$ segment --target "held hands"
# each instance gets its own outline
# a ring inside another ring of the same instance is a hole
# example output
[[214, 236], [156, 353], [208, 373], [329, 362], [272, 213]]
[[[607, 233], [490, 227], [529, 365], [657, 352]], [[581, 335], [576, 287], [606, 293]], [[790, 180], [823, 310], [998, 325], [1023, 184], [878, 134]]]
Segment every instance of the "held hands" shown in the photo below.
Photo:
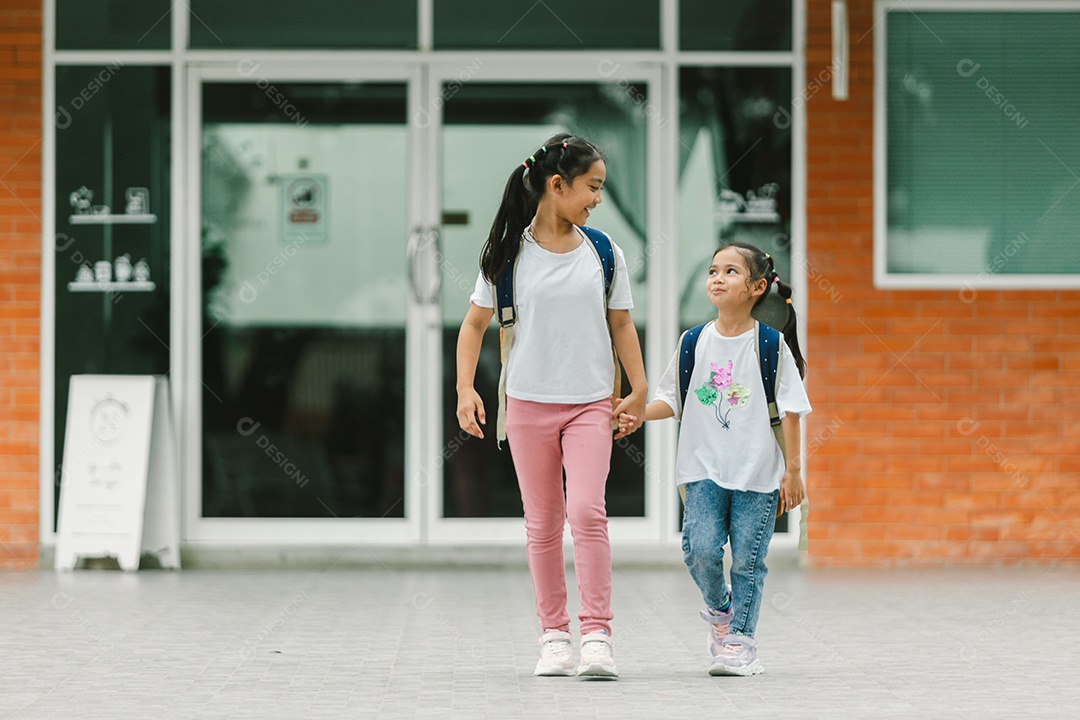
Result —
[[618, 431], [613, 439], [619, 439], [635, 432], [643, 424], [645, 417], [646, 398], [644, 393], [631, 392], [626, 398], [613, 398], [613, 407], [612, 418], [618, 422]]
[[478, 438], [484, 438], [483, 433], [479, 425], [486, 424], [486, 415], [483, 403], [475, 388], [460, 389], [458, 393], [457, 418], [461, 429]]
[[800, 505], [807, 495], [801, 477], [801, 470], [789, 466], [784, 475], [781, 482], [777, 515]]

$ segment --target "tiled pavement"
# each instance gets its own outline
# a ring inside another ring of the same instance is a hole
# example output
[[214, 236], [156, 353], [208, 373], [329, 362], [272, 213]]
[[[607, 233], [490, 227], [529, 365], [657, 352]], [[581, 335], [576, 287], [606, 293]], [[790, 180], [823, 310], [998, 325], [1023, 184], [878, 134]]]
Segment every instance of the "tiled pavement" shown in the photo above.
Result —
[[223, 570], [145, 571], [135, 574], [95, 570], [58, 574], [48, 571], [0, 573], [0, 718], [562, 718], [905, 718], [1080, 717], [1080, 568], [872, 571], [775, 569], [769, 577], [758, 635], [765, 674], [750, 678], [710, 678], [705, 672], [705, 624], [698, 619], [699, 596], [685, 571], [677, 567], [653, 569], [616, 568], [614, 579], [616, 658], [622, 677], [617, 683], [531, 676], [537, 650], [530, 580], [525, 569], [430, 569], [380, 567], [373, 569], [238, 571]]

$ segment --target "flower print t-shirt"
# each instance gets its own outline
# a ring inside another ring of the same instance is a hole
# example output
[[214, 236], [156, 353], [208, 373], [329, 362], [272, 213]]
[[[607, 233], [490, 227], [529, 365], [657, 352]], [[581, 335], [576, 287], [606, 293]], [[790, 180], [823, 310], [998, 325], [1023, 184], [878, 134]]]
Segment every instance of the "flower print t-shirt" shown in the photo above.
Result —
[[[682, 418], [678, 417], [677, 349], [658, 386], [654, 398], [670, 406], [681, 424], [676, 465], [676, 483], [683, 484], [709, 478], [726, 489], [765, 492], [777, 490], [784, 473], [785, 461], [771, 428], [757, 354], [755, 328], [732, 338], [720, 335], [712, 322], [701, 331], [696, 347], [695, 364], [686, 398]], [[812, 410], [793, 358], [786, 344], [781, 341], [777, 403], [780, 416], [795, 413], [801, 416]]]
[[[589, 240], [581, 233], [582, 242], [574, 250], [564, 253], [552, 253], [540, 247], [527, 229], [514, 279], [518, 316], [507, 369], [506, 392], [508, 397], [535, 402], [579, 404], [594, 402], [612, 395], [614, 380], [612, 345], [605, 311], [603, 270]], [[621, 249], [612, 242], [617, 267], [608, 308], [629, 309], [633, 307], [626, 263]], [[495, 308], [493, 288], [480, 273], [470, 302], [485, 308]]]

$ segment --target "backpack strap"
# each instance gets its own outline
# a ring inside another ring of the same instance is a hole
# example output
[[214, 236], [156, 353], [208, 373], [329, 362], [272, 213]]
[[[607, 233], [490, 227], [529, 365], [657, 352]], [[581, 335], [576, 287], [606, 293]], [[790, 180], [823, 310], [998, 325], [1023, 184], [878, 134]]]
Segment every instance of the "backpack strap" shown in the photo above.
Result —
[[580, 226], [588, 240], [603, 270], [605, 294], [605, 309], [610, 299], [614, 284], [616, 265], [614, 250], [609, 236], [601, 231], [585, 226]]
[[781, 337], [777, 330], [758, 321], [756, 325], [756, 348], [770, 419], [770, 423], [775, 429], [781, 422], [776, 401], [776, 392], [778, 385], [779, 356]]
[[678, 371], [679, 393], [677, 398], [678, 404], [678, 414], [681, 419], [686, 397], [689, 390], [690, 380], [694, 369], [696, 358], [696, 347], [701, 331], [710, 323], [704, 323], [686, 330], [681, 337], [679, 344]]

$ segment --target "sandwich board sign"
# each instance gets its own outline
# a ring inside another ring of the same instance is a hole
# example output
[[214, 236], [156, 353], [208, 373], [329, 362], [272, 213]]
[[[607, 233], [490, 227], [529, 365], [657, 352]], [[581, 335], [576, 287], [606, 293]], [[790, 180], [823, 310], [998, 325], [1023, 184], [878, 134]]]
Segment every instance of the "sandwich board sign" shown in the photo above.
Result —
[[179, 498], [176, 472], [176, 455], [170, 415], [168, 380], [161, 376], [109, 375], [76, 375], [71, 377], [63, 458], [55, 565], [56, 570], [74, 569], [81, 557], [115, 557], [123, 571], [137, 571], [142, 553], [156, 554], [164, 568], [179, 569]]

